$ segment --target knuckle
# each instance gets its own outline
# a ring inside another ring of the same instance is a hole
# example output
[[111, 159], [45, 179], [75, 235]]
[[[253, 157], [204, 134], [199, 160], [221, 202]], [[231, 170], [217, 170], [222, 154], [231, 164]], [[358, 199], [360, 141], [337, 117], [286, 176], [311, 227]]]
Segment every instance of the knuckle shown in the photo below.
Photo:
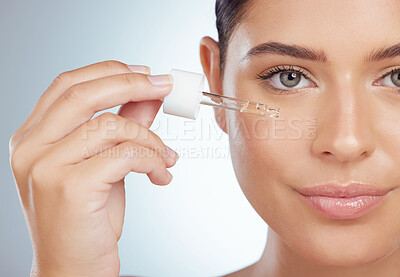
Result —
[[111, 112], [106, 112], [87, 122], [86, 123], [82, 130], [85, 138], [87, 138], [90, 136], [95, 136], [100, 139], [104, 142], [109, 141], [117, 141], [120, 136], [118, 127], [120, 123], [121, 117]]
[[155, 162], [152, 164], [154, 165], [153, 170], [165, 170], [166, 166], [165, 167], [165, 163], [163, 159], [159, 154], [155, 154], [156, 156]]
[[158, 162], [160, 165], [161, 166], [164, 168], [165, 168], [165, 163], [164, 156], [161, 152], [157, 151], [154, 151], [156, 154]]
[[26, 175], [25, 173], [27, 168], [29, 168], [29, 164], [30, 164], [32, 160], [31, 155], [31, 146], [25, 141], [21, 141], [23, 142], [19, 142], [14, 146], [10, 146], [10, 151], [9, 160], [11, 168], [14, 173], [15, 174], [19, 175], [21, 174]]
[[65, 91], [62, 96], [65, 101], [72, 102], [82, 101], [83, 99], [84, 98], [80, 95], [82, 94], [80, 89], [78, 85], [73, 85], [75, 86], [72, 86]]
[[131, 164], [131, 161], [136, 159], [139, 158], [140, 158], [140, 151], [141, 149], [138, 144], [137, 144], [133, 142], [126, 142], [122, 144], [119, 150], [119, 157], [123, 158], [128, 166], [132, 165]]
[[139, 75], [139, 74], [125, 73], [124, 76], [129, 85], [133, 87], [134, 89], [139, 88], [140, 84], [143, 83], [142, 76]]
[[134, 140], [138, 138], [140, 134], [139, 133], [139, 125], [136, 121], [128, 120], [125, 118], [121, 117], [121, 119], [119, 122], [119, 128], [121, 139], [128, 140]]
[[43, 160], [39, 160], [31, 166], [29, 172], [29, 176], [28, 176], [31, 181], [34, 188], [40, 188], [45, 187], [46, 179], [44, 175], [44, 172], [46, 172], [46, 167], [44, 164]]
[[102, 63], [106, 69], [114, 70], [115, 69], [126, 69], [126, 65], [124, 63], [114, 60], [107, 60]]
[[157, 168], [164, 165], [165, 164], [162, 156], [158, 151], [144, 147], [142, 151], [141, 152], [141, 156], [151, 160], [151, 163]]
[[10, 162], [11, 168], [13, 171], [14, 172], [20, 172], [20, 171], [23, 167], [24, 163], [24, 159], [21, 157], [22, 153], [21, 152], [20, 147], [16, 147], [11, 153], [10, 151]]
[[27, 169], [27, 178], [29, 185], [31, 189], [40, 192], [47, 192], [57, 190], [61, 186], [68, 180], [72, 178], [71, 174], [61, 174], [61, 171], [59, 169], [52, 167], [51, 169], [52, 161], [46, 157], [36, 159], [36, 162], [31, 164]]
[[12, 155], [15, 150], [17, 142], [17, 133], [15, 133], [10, 137], [9, 142], [9, 153], [12, 157]]
[[148, 145], [153, 151], [164, 153], [162, 152], [166, 151], [164, 142], [162, 140], [159, 136], [152, 131], [146, 128], [145, 126], [141, 125], [139, 127], [143, 133], [142, 134], [142, 139], [146, 141], [146, 145]]
[[130, 141], [123, 143], [121, 150], [124, 154], [131, 153], [135, 155], [133, 156], [128, 156], [131, 157], [137, 157], [137, 155], [140, 149], [139, 145], [137, 143]]
[[67, 86], [71, 83], [70, 79], [71, 81], [70, 73], [68, 72], [62, 72], [64, 73], [60, 73], [53, 81], [51, 85], [53, 87]]
[[20, 127], [20, 128], [16, 130], [14, 134], [10, 137], [9, 142], [9, 153], [12, 154], [15, 150], [16, 147], [21, 144], [24, 140], [24, 139], [29, 132], [30, 130], [27, 128], [23, 126]]
[[97, 117], [98, 121], [99, 121], [100, 125], [108, 125], [110, 121], [111, 122], [116, 122], [118, 120], [118, 116], [115, 114], [111, 112], [106, 112]]
[[165, 147], [165, 145], [161, 138], [157, 135], [155, 133], [151, 132], [153, 134], [151, 134], [152, 136], [157, 149], [155, 150], [162, 152], [166, 150]]
[[155, 151], [152, 151], [147, 154], [150, 156], [148, 156], [151, 160], [151, 171], [156, 171], [161, 170], [161, 171], [165, 170], [166, 166], [165, 167], [165, 162], [162, 156], [159, 152]]

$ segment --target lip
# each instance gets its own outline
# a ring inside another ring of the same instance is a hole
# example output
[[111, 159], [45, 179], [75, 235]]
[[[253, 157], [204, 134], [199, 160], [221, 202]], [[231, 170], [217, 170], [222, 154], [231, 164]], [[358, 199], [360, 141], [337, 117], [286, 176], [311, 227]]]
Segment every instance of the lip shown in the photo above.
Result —
[[392, 189], [373, 186], [365, 183], [353, 182], [348, 182], [344, 184], [340, 184], [335, 182], [331, 182], [312, 187], [300, 188], [295, 189], [299, 194], [302, 200], [304, 200], [307, 204], [309, 206], [326, 217], [338, 219], [350, 219], [359, 217], [368, 213], [380, 206], [388, 194]]

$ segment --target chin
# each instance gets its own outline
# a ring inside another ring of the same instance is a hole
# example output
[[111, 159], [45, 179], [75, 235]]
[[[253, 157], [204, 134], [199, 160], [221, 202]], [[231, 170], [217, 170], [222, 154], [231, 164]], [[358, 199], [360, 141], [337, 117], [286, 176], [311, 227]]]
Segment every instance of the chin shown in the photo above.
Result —
[[326, 217], [308, 207], [292, 190], [281, 189], [288, 186], [270, 184], [267, 190], [253, 190], [253, 186], [242, 186], [245, 195], [260, 216], [287, 247], [284, 251], [291, 250], [306, 259], [317, 264], [332, 266], [349, 267], [354, 267], [378, 262], [399, 249], [400, 243], [400, 207], [398, 207], [398, 195], [392, 194], [381, 206], [365, 215], [351, 219], [338, 219]]
[[[270, 204], [278, 208], [271, 213], [259, 206], [258, 212], [267, 223], [279, 236], [288, 247], [301, 256], [315, 263], [334, 266], [353, 267], [378, 262], [399, 249], [400, 243], [400, 216], [396, 205], [398, 198], [392, 195], [380, 207], [365, 215], [352, 219], [336, 219], [326, 217], [309, 208], [293, 194], [283, 193], [269, 199]], [[287, 205], [279, 205], [279, 197], [284, 195], [293, 201], [286, 201]]]
[[352, 267], [364, 265], [376, 262], [383, 259], [396, 250], [398, 246], [393, 244], [391, 240], [386, 239], [375, 234], [370, 234], [367, 232], [351, 235], [345, 230], [332, 230], [325, 234], [324, 228], [320, 230], [315, 230], [301, 237], [294, 236], [288, 243], [291, 248], [300, 255], [316, 263], [325, 265], [347, 267]]

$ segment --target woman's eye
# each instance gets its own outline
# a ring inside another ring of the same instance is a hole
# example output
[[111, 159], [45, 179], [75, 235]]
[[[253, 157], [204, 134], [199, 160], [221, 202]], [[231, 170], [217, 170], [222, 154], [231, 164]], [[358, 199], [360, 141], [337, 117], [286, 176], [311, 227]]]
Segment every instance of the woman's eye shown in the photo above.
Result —
[[386, 86], [391, 86], [392, 88], [394, 83], [395, 87], [400, 87], [400, 69], [397, 69], [388, 74], [383, 78], [382, 79], [382, 84]]
[[278, 89], [282, 89], [284, 90], [288, 88], [297, 89], [299, 88], [313, 86], [313, 82], [312, 82], [306, 77], [301, 73], [288, 71], [289, 72], [285, 72], [277, 73], [272, 76], [271, 76], [270, 80], [274, 86]]
[[306, 71], [301, 68], [295, 68], [291, 65], [289, 66], [286, 65], [282, 66], [277, 66], [269, 70], [265, 73], [257, 75], [257, 79], [259, 79], [266, 83], [269, 87], [276, 91], [283, 92], [287, 93], [287, 94], [296, 92], [299, 89], [307, 87], [315, 87], [316, 85], [311, 79]]

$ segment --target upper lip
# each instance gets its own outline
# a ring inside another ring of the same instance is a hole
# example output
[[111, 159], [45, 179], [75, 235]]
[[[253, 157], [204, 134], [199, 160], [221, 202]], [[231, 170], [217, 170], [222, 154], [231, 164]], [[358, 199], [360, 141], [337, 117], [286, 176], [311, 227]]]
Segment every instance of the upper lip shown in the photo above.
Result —
[[299, 193], [306, 196], [323, 196], [337, 198], [348, 198], [360, 196], [382, 196], [388, 193], [392, 189], [388, 188], [377, 187], [366, 183], [355, 182], [353, 181], [345, 183], [330, 182], [311, 187], [297, 188], [296, 189]]

